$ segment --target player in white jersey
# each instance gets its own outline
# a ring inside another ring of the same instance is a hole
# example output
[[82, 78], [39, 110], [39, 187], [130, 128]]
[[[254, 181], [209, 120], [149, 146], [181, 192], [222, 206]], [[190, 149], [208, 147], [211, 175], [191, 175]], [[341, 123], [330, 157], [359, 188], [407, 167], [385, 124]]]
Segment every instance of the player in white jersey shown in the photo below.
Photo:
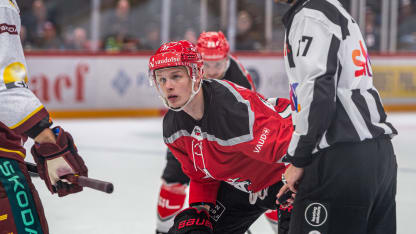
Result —
[[24, 161], [26, 154], [23, 144], [29, 136], [36, 141], [31, 151], [36, 162], [39, 174], [51, 192], [63, 196], [81, 191], [83, 187], [67, 183], [60, 177], [69, 174], [74, 174], [86, 176], [88, 171], [82, 159], [78, 154], [71, 135], [60, 127], [49, 128], [52, 122], [47, 111], [39, 100], [27, 87], [27, 68], [19, 35], [21, 25], [20, 20], [19, 9], [15, 0], [0, 0], [0, 227], [1, 233], [15, 233], [19, 234], [30, 233], [49, 234], [48, 226], [38, 194], [30, 178]]
[[284, 174], [287, 182], [278, 195], [278, 197], [289, 189], [296, 193], [290, 224], [290, 233], [334, 233], [338, 234], [365, 233], [396, 233], [396, 212], [395, 201], [397, 178], [397, 164], [390, 138], [398, 133], [388, 121], [378, 93], [373, 84], [373, 74], [365, 42], [356, 22], [337, 0], [299, 0], [295, 1], [281, 0], [293, 4], [282, 20], [286, 28], [285, 55], [285, 65], [289, 80], [293, 114], [293, 123], [295, 127], [286, 159], [292, 164]]

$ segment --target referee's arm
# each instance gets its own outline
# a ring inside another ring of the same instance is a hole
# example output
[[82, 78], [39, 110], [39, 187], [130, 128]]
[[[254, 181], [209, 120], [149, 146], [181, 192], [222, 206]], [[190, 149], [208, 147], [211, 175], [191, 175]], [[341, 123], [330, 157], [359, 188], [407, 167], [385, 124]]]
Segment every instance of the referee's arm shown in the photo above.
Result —
[[296, 113], [293, 120], [295, 128], [289, 147], [287, 158], [295, 167], [306, 167], [312, 160], [312, 152], [318, 144], [324, 133], [329, 127], [336, 109], [336, 79], [339, 61], [337, 56], [340, 44], [340, 40], [330, 28], [315, 18], [303, 17], [298, 26], [293, 28], [289, 35], [289, 42], [292, 46], [295, 66], [288, 71], [292, 77], [291, 81], [292, 101], [297, 100]]

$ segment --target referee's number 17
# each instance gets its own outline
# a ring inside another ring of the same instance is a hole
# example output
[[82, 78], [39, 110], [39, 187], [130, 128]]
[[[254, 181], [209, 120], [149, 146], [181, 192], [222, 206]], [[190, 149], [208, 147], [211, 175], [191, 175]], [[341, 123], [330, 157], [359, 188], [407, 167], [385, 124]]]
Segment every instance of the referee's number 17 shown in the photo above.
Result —
[[308, 36], [302, 36], [302, 38], [303, 39], [299, 40], [299, 44], [297, 54], [298, 57], [300, 53], [301, 44], [305, 44], [303, 51], [302, 56], [306, 56], [310, 47], [311, 43], [313, 38]]

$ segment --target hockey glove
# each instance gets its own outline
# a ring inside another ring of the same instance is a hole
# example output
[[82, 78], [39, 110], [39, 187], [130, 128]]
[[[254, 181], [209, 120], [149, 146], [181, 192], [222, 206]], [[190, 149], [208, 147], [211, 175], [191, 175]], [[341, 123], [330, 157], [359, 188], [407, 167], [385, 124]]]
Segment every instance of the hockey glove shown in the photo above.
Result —
[[174, 225], [169, 230], [168, 234], [209, 234], [213, 233], [213, 229], [212, 224], [209, 219], [208, 211], [202, 210], [199, 211], [195, 208], [190, 207], [177, 214], [174, 220]]
[[82, 191], [82, 187], [78, 185], [68, 183], [64, 180], [60, 179], [66, 175], [71, 174], [86, 176], [88, 175], [88, 170], [82, 159], [79, 155], [75, 146], [71, 135], [60, 127], [54, 127], [52, 130], [56, 136], [56, 143], [36, 143], [31, 147], [31, 152], [37, 165], [38, 173], [42, 180], [44, 180], [47, 187], [52, 193], [58, 193], [59, 197]]
[[277, 211], [278, 213], [278, 234], [288, 234], [289, 232], [289, 228], [291, 213], [293, 207], [291, 205], [287, 207], [282, 207], [282, 205], [280, 205]]

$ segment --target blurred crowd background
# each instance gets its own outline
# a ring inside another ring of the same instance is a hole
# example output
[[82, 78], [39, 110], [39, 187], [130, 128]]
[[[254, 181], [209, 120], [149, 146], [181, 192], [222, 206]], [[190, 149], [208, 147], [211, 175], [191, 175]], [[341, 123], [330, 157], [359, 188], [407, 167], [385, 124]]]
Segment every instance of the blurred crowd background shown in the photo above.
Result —
[[[280, 52], [283, 48], [284, 28], [280, 20], [289, 7], [285, 4], [275, 3], [271, 0], [69, 0], [18, 0], [21, 10], [22, 27], [20, 36], [25, 50], [84, 51], [133, 52], [157, 49], [162, 42], [185, 39], [195, 43], [201, 31], [222, 30], [230, 40], [232, 51]], [[369, 51], [384, 53], [411, 52], [416, 51], [416, 0], [339, 0], [358, 22], [365, 37]]]

